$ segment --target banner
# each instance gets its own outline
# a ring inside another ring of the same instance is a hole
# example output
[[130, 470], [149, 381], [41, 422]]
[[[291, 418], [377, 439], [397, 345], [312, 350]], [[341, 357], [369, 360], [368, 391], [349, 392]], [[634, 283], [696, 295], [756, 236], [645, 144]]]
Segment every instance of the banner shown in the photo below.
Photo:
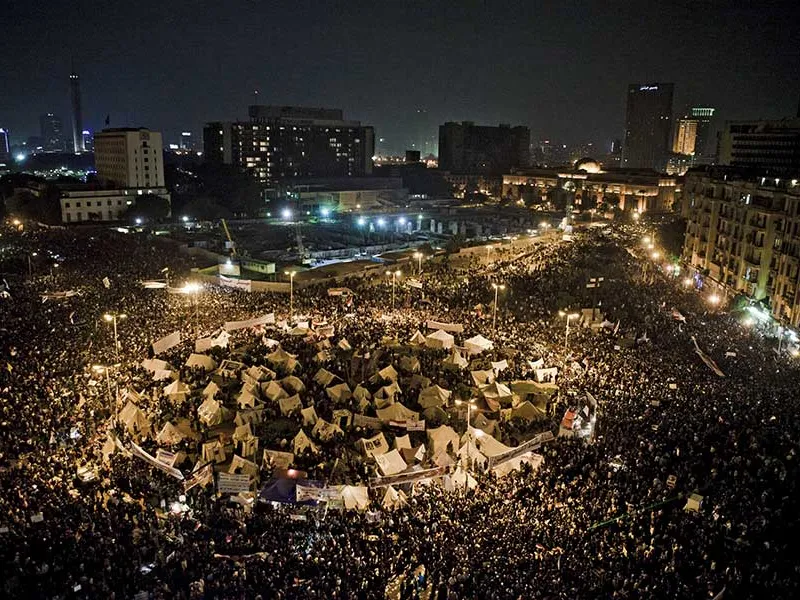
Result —
[[549, 368], [535, 369], [536, 380], [539, 382], [554, 382], [557, 376], [558, 371], [558, 367], [553, 367]]
[[389, 486], [395, 486], [406, 483], [410, 483], [428, 479], [441, 477], [445, 475], [446, 471], [446, 467], [437, 467], [429, 469], [416, 471], [408, 473], [400, 473], [395, 475], [382, 477], [372, 478], [369, 481], [369, 487], [373, 488]]
[[370, 439], [361, 439], [360, 442], [362, 445], [364, 453], [369, 456], [381, 455], [389, 451], [389, 446], [382, 432]]
[[130, 450], [132, 454], [145, 461], [151, 465], [181, 481], [184, 481], [184, 476], [179, 470], [164, 464], [148, 453], [135, 443], [131, 442], [131, 446]]
[[448, 323], [438, 322], [433, 320], [429, 320], [426, 325], [428, 329], [444, 330], [448, 332], [463, 333], [463, 325], [459, 324]]
[[184, 481], [184, 492], [186, 492], [198, 485], [204, 486], [213, 482], [213, 463], [209, 463], [204, 466], [194, 471], [186, 481]]
[[252, 281], [248, 279], [248, 280], [232, 278], [219, 274], [219, 284], [222, 286], [229, 287], [249, 292], [252, 291]]
[[350, 289], [345, 287], [339, 288], [328, 288], [328, 296], [344, 296], [353, 295], [353, 293]]
[[250, 476], [247, 474], [233, 474], [220, 472], [218, 475], [218, 492], [221, 494], [237, 494], [241, 492], [246, 492], [250, 490]]
[[259, 317], [247, 320], [239, 321], [230, 321], [224, 323], [224, 329], [229, 332], [240, 329], [265, 325], [266, 324], [275, 324], [275, 317], [274, 313], [269, 313], [269, 314]]
[[413, 420], [399, 421], [390, 420], [388, 424], [392, 427], [403, 428], [409, 431], [425, 431], [425, 420], [421, 420], [417, 421]]
[[418, 279], [414, 279], [412, 278], [407, 280], [406, 279], [406, 284], [410, 287], [417, 289], [423, 289], [423, 285]]
[[176, 461], [178, 457], [177, 454], [160, 448], [157, 450], [155, 459], [159, 462], [169, 467], [174, 467]]
[[355, 414], [353, 417], [353, 426], [358, 427], [366, 427], [374, 430], [378, 430], [382, 429], [383, 424], [378, 418], [374, 417], [370, 417], [363, 415], [359, 414]]
[[701, 359], [714, 373], [720, 377], [725, 377], [725, 375], [714, 361], [704, 352], [700, 349], [694, 336], [690, 336], [694, 344], [696, 352]]
[[554, 437], [551, 431], [545, 431], [535, 436], [531, 439], [517, 447], [503, 453], [488, 458], [487, 463], [487, 469], [490, 469], [537, 449], [544, 443], [554, 440]]
[[180, 331], [176, 331], [158, 340], [152, 344], [153, 354], [157, 355], [168, 350], [173, 347], [181, 343], [181, 335]]

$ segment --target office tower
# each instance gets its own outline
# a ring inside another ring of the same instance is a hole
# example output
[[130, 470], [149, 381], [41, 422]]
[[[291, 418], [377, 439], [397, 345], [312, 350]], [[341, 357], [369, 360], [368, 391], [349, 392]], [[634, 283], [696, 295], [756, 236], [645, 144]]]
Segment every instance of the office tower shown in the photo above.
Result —
[[57, 116], [52, 113], [48, 113], [40, 116], [40, 129], [41, 141], [44, 151], [49, 152], [64, 152], [65, 149], [62, 120]]
[[372, 157], [374, 153], [374, 129], [357, 121], [345, 120], [340, 109], [254, 105], [249, 107], [250, 122], [210, 122], [203, 128], [204, 158], [209, 163], [230, 164], [254, 174], [261, 183], [270, 184], [288, 179], [307, 178], [364, 176], [372, 173]]
[[628, 85], [625, 137], [621, 167], [663, 170], [668, 156], [672, 126], [672, 106], [674, 83], [652, 83], [650, 84], [632, 84]]
[[699, 157], [710, 156], [714, 156], [717, 147], [709, 148], [709, 143], [712, 131], [712, 121], [716, 109], [711, 107], [692, 107], [689, 112], [690, 118], [696, 121], [696, 129], [694, 149], [695, 155]]
[[530, 166], [530, 132], [528, 127], [502, 124], [498, 126], [478, 126], [471, 122], [447, 122], [439, 127], [439, 169], [456, 173], [490, 174], [501, 175], [515, 169]]
[[684, 155], [695, 155], [697, 134], [697, 120], [686, 118], [681, 118], [676, 125], [675, 136], [672, 149], [673, 153]]
[[745, 167], [752, 167], [776, 173], [783, 173], [796, 176], [800, 171], [800, 118], [779, 120], [726, 121], [720, 133], [718, 164]]
[[94, 142], [92, 133], [88, 130], [83, 130], [82, 133], [84, 148], [87, 152], [92, 152], [94, 149]]
[[9, 163], [11, 159], [10, 153], [10, 149], [7, 130], [3, 128], [0, 128], [0, 165]]
[[79, 77], [74, 71], [69, 75], [70, 89], [70, 93], [72, 116], [72, 132], [73, 152], [77, 154], [85, 151], [82, 133], [83, 132], [81, 98]]
[[95, 163], [98, 178], [103, 182], [112, 183], [120, 187], [133, 188], [155, 188], [164, 186], [164, 181], [162, 136], [160, 132], [152, 131], [145, 128], [111, 128], [94, 135]]

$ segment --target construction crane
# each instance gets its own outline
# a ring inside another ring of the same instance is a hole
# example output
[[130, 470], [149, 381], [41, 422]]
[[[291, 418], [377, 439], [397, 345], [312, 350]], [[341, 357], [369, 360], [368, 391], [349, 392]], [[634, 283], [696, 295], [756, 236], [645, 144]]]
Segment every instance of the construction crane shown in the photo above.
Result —
[[221, 219], [221, 222], [228, 241], [228, 248], [232, 257], [236, 257], [237, 255], [235, 242], [233, 241], [228, 227], [225, 219]]

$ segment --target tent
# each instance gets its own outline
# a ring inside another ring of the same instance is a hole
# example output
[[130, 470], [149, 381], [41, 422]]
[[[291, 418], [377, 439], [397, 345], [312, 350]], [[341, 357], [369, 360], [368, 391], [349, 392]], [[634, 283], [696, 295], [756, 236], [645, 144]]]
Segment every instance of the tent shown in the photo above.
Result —
[[177, 380], [166, 386], [163, 390], [163, 395], [173, 402], [184, 402], [191, 391], [188, 385]]
[[209, 396], [197, 409], [198, 419], [208, 427], [212, 427], [220, 424], [223, 420], [223, 412], [219, 402], [210, 397]]
[[468, 367], [468, 361], [462, 357], [460, 353], [457, 349], [453, 348], [450, 356], [443, 361], [443, 365], [448, 368], [455, 369], [459, 370]]
[[431, 451], [434, 456], [443, 452], [455, 452], [459, 445], [459, 437], [453, 428], [446, 425], [442, 425], [434, 429], [428, 429], [427, 432], [428, 445]]
[[417, 374], [414, 374], [411, 378], [408, 384], [408, 389], [423, 389], [428, 387], [432, 384], [430, 378]]
[[326, 388], [326, 392], [331, 400], [335, 402], [344, 402], [348, 400], [351, 395], [351, 391], [349, 387], [346, 383], [341, 383], [331, 387]]
[[355, 486], [343, 485], [340, 491], [341, 499], [345, 509], [350, 510], [356, 510], [363, 511], [368, 507], [370, 502], [368, 492], [368, 488], [364, 486]]
[[204, 389], [202, 392], [203, 398], [214, 398], [216, 394], [220, 392], [220, 388], [218, 386], [215, 382], [211, 381]]
[[478, 448], [472, 440], [467, 440], [460, 448], [457, 453], [460, 464], [467, 467], [472, 466], [477, 468], [486, 469], [487, 458]]
[[389, 451], [389, 446], [382, 432], [371, 438], [361, 438], [356, 445], [362, 453], [368, 456], [374, 456], [379, 454], [383, 454]]
[[459, 465], [454, 472], [444, 477], [444, 488], [448, 491], [453, 491], [461, 489], [474, 489], [477, 485], [477, 481], [465, 470]]
[[250, 423], [245, 423], [247, 424], [240, 425], [235, 428], [232, 438], [234, 442], [240, 441], [244, 441], [253, 437], [252, 429]]
[[322, 350], [317, 353], [313, 358], [314, 361], [318, 363], [326, 363], [332, 359], [332, 354], [327, 350]]
[[445, 405], [451, 396], [452, 392], [436, 385], [424, 389], [420, 392], [418, 400], [421, 408], [425, 409], [433, 407], [440, 407]]
[[279, 348], [266, 356], [268, 362], [277, 368], [280, 367], [284, 368], [288, 372], [292, 372], [298, 364], [295, 355], [289, 354], [279, 347]]
[[243, 372], [243, 376], [245, 373], [257, 383], [258, 383], [274, 379], [276, 375], [273, 371], [263, 366], [251, 366], [247, 371]]
[[505, 385], [497, 382], [495, 382], [482, 386], [479, 388], [483, 398], [487, 400], [487, 404], [490, 404], [490, 408], [493, 403], [510, 402], [512, 398], [511, 390]]
[[226, 455], [223, 444], [217, 439], [214, 439], [203, 443], [201, 452], [202, 462], [206, 463], [212, 461], [218, 464], [224, 463], [226, 460]]
[[313, 426], [316, 422], [318, 418], [315, 410], [313, 406], [309, 406], [311, 407], [301, 409], [301, 415], [303, 419], [303, 426]]
[[157, 444], [171, 446], [179, 443], [184, 439], [184, 435], [170, 422], [166, 422], [156, 437]]
[[393, 475], [405, 470], [407, 466], [399, 451], [395, 449], [383, 454], [373, 456], [382, 475], [387, 476]]
[[423, 335], [418, 329], [413, 335], [409, 341], [409, 344], [418, 345], [426, 345], [426, 339], [424, 335]]
[[151, 424], [142, 410], [133, 403], [129, 401], [119, 414], [119, 419], [125, 426], [128, 431], [133, 435], [145, 435], [149, 432]]
[[261, 390], [265, 397], [274, 402], [287, 397], [290, 395], [275, 381], [266, 382], [261, 384]]
[[530, 402], [526, 400], [512, 410], [512, 418], [522, 419], [529, 422], [534, 421], [546, 420], [547, 416], [546, 412], [535, 406]]
[[470, 355], [477, 354], [493, 349], [493, 342], [492, 342], [479, 334], [465, 341], [464, 340], [464, 345]]
[[382, 380], [392, 382], [396, 382], [398, 377], [398, 373], [392, 365], [386, 367], [378, 371], [378, 373], [370, 380], [376, 383]]
[[472, 426], [475, 428], [480, 430], [489, 435], [494, 435], [499, 432], [498, 421], [489, 419], [482, 414], [477, 414], [473, 421]]
[[293, 452], [296, 456], [305, 452], [309, 452], [313, 454], [317, 454], [318, 450], [316, 446], [301, 428], [291, 443]]
[[282, 415], [285, 416], [298, 412], [302, 410], [302, 404], [299, 396], [300, 395], [296, 394], [290, 397], [282, 398], [279, 401], [280, 410]]
[[491, 362], [492, 370], [497, 374], [504, 370], [508, 368], [508, 363], [506, 359], [496, 362]]
[[419, 373], [421, 368], [419, 360], [417, 357], [409, 356], [403, 356], [400, 360], [399, 366], [402, 371], [409, 374]]
[[473, 381], [475, 386], [482, 386], [493, 382], [495, 379], [494, 371], [490, 370], [475, 370], [470, 372], [471, 377]]
[[425, 342], [427, 347], [435, 349], [449, 349], [453, 347], [454, 343], [454, 337], [443, 330], [437, 330], [425, 338]]
[[143, 360], [140, 364], [144, 369], [153, 373], [160, 371], [171, 371], [172, 367], [165, 361], [158, 359], [153, 358]]
[[238, 455], [234, 454], [232, 458], [232, 461], [228, 469], [228, 473], [233, 473], [246, 474], [253, 478], [258, 476], [258, 465], [254, 462], [246, 459]]
[[324, 442], [329, 441], [339, 434], [343, 434], [342, 429], [336, 424], [327, 422], [324, 419], [318, 418], [312, 431], [312, 435]]
[[328, 386], [337, 379], [336, 375], [321, 367], [314, 376], [313, 379], [316, 383], [324, 387]]
[[367, 400], [371, 399], [371, 395], [368, 389], [360, 384], [358, 384], [355, 389], [352, 393], [353, 397], [357, 400], [361, 400], [365, 399]]
[[390, 400], [389, 404], [393, 402], [396, 395], [402, 391], [397, 383], [398, 382], [392, 382], [390, 385], [384, 386], [378, 390], [375, 394], [375, 399], [383, 399]]
[[396, 421], [400, 422], [407, 421], [419, 421], [419, 413], [412, 411], [400, 403], [395, 403], [390, 406], [376, 411], [377, 417], [383, 422]]
[[186, 361], [185, 366], [191, 368], [197, 367], [202, 369], [207, 372], [212, 371], [216, 369], [216, 362], [209, 356], [202, 354], [192, 353]]
[[395, 449], [400, 450], [405, 449], [403, 448], [410, 449], [411, 447], [410, 436], [407, 434], [403, 436], [399, 436], [395, 437], [394, 444]]
[[244, 369], [245, 365], [238, 361], [228, 359], [224, 359], [217, 371], [223, 378], [233, 379], [238, 378], [240, 372]]
[[254, 393], [254, 390], [244, 385], [241, 391], [237, 398], [237, 404], [239, 408], [254, 408], [257, 402], [257, 398]]
[[422, 414], [426, 422], [433, 423], [440, 423], [444, 422], [448, 420], [448, 415], [440, 406], [434, 406], [424, 409]]
[[407, 504], [408, 500], [406, 495], [402, 490], [398, 491], [391, 486], [388, 486], [385, 493], [381, 504], [384, 510], [395, 510], [401, 508]]
[[348, 341], [344, 338], [338, 342], [337, 347], [341, 350], [347, 352], [352, 350], [352, 347]]
[[295, 393], [299, 393], [305, 391], [305, 386], [303, 382], [296, 376], [291, 375], [286, 377], [280, 381], [281, 384], [287, 391], [291, 391]]
[[270, 470], [274, 468], [281, 469], [288, 469], [294, 462], [294, 455], [290, 452], [285, 452], [265, 449], [263, 453], [262, 462], [264, 468]]
[[490, 458], [510, 451], [512, 448], [505, 445], [492, 436], [487, 434], [480, 430], [470, 427], [467, 433], [462, 436], [462, 441], [465, 442], [471, 440], [475, 440], [482, 454]]

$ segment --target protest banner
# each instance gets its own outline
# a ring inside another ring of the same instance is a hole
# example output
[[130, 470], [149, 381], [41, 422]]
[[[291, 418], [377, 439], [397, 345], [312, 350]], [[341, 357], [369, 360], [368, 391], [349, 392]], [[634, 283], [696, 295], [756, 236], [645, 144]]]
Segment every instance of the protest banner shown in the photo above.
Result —
[[176, 331], [158, 340], [152, 344], [153, 354], [157, 355], [168, 350], [173, 347], [181, 343], [181, 335], [180, 331]]
[[537, 449], [544, 443], [554, 440], [553, 432], [545, 431], [535, 436], [531, 439], [517, 447], [513, 448], [508, 451], [488, 458], [487, 463], [487, 468], [490, 469]]
[[248, 292], [252, 291], [252, 280], [239, 279], [223, 276], [225, 275], [219, 275], [219, 284], [222, 286], [233, 288]]
[[417, 482], [423, 480], [441, 477], [446, 474], [446, 467], [436, 467], [429, 469], [421, 470], [408, 473], [399, 473], [395, 475], [373, 478], [369, 479], [369, 487], [373, 488], [389, 486], [396, 486], [401, 484]]
[[250, 476], [247, 474], [237, 474], [221, 472], [217, 474], [217, 491], [221, 494], [236, 494], [249, 491], [250, 487]]
[[224, 323], [224, 329], [228, 332], [240, 329], [259, 326], [267, 324], [275, 324], [275, 318], [274, 313], [269, 313], [269, 314], [259, 317], [247, 320], [239, 321], [229, 321]]

